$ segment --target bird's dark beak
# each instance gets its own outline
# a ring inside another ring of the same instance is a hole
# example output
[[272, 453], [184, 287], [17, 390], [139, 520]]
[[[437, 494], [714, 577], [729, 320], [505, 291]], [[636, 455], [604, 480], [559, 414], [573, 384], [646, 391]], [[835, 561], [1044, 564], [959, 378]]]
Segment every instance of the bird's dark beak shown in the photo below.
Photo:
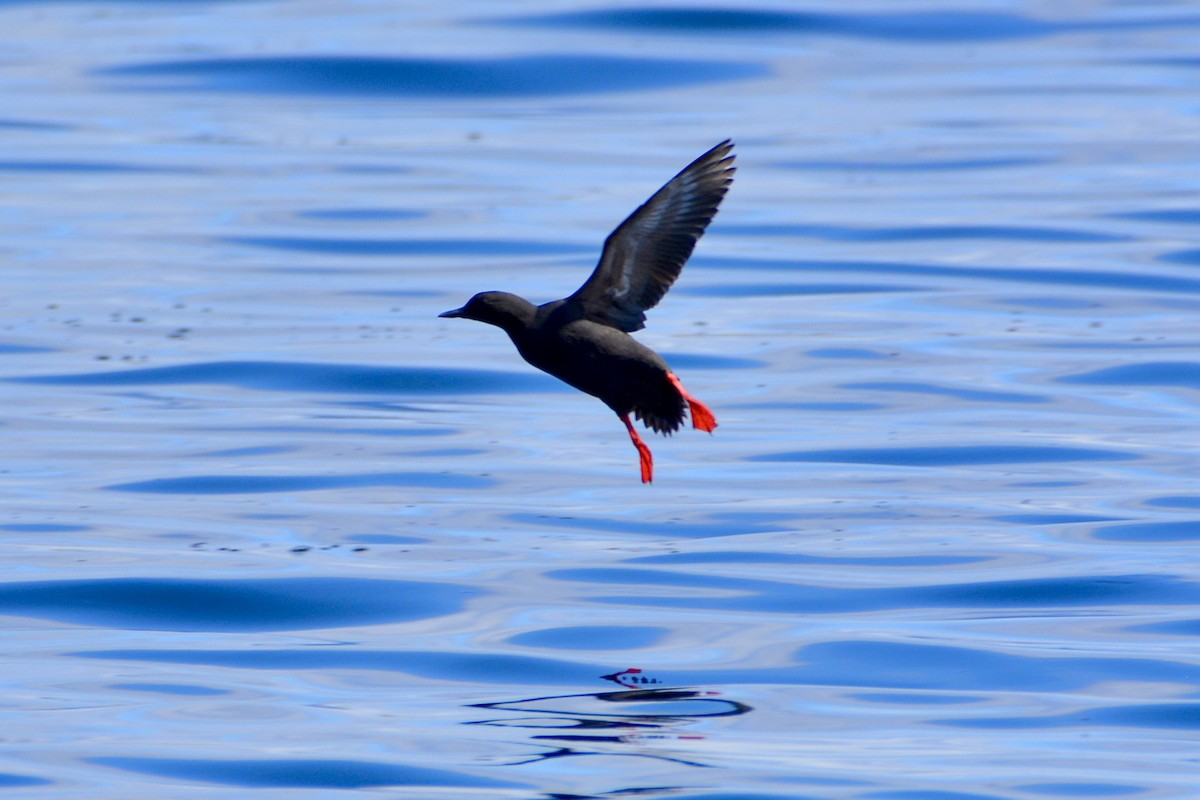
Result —
[[441, 318], [461, 318], [465, 316], [464, 312], [464, 308], [460, 308], [448, 311], [437, 315]]

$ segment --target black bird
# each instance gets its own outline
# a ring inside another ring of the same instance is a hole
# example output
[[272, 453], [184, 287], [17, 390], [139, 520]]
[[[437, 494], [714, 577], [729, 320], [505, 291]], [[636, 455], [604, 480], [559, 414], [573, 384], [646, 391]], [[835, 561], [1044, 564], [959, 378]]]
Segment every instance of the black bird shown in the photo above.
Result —
[[528, 363], [605, 402], [621, 419], [639, 453], [642, 483], [653, 481], [652, 453], [630, 422], [630, 412], [652, 430], [668, 436], [681, 426], [687, 405], [694, 428], [711, 433], [718, 425], [712, 412], [686, 390], [659, 355], [627, 334], [644, 328], [645, 311], [655, 306], [674, 283], [731, 184], [734, 171], [733, 141], [725, 140], [695, 160], [662, 187], [608, 236], [597, 267], [589, 278], [572, 296], [537, 306], [514, 294], [496, 291], [480, 292], [461, 308], [445, 312], [440, 317], [472, 319], [502, 328]]

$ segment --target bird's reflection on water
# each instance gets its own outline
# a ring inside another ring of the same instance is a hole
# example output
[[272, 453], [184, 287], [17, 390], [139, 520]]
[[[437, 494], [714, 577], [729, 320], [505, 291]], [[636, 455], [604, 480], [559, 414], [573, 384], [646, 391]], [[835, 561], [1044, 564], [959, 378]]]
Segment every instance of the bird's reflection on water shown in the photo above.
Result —
[[[554, 732], [533, 733], [529, 740], [545, 747], [531, 756], [508, 762], [512, 766], [566, 757], [622, 755], [666, 761], [694, 767], [707, 767], [711, 765], [670, 753], [669, 748], [672, 743], [703, 740], [705, 735], [685, 730], [704, 720], [742, 715], [752, 711], [751, 707], [738, 701], [722, 698], [717, 691], [686, 688], [633, 688], [619, 691], [536, 697], [475, 704], [471, 707], [511, 713], [517, 715], [475, 720], [467, 724]], [[624, 685], [660, 682], [634, 669], [602, 677]]]

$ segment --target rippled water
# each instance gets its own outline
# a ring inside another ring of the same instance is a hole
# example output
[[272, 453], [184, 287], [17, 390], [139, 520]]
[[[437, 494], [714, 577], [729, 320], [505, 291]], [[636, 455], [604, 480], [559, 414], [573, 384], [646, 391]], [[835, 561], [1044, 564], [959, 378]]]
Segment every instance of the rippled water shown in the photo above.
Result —
[[[1200, 396], [1196, 82], [1200, 13], [1191, 3], [847, 3], [625, 6], [572, 3], [197, 3], [11, 3], [0, 6], [9, 44], [0, 63], [3, 298], [0, 369], [5, 450], [1, 601], [6, 644], [0, 788], [30, 798], [278, 796], [953, 800], [1195, 796], [1200, 735], [1198, 405]], [[527, 368], [498, 330], [435, 316], [481, 289], [509, 289], [542, 302], [571, 292], [589, 272], [607, 231], [685, 163], [727, 135], [739, 143], [737, 183], [681, 280], [641, 334], [719, 416], [720, 430], [654, 440], [656, 483], [644, 488], [625, 431], [605, 407]]]

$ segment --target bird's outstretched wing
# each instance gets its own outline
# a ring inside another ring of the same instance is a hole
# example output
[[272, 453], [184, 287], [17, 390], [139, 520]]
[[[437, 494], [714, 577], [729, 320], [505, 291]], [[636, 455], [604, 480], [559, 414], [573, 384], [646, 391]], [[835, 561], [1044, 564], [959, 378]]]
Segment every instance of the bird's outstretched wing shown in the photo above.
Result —
[[699, 157], [668, 182], [614, 230], [607, 239], [598, 265], [591, 276], [567, 301], [580, 304], [587, 319], [629, 332], [644, 328], [645, 311], [655, 306], [677, 278], [699, 239], [714, 216], [732, 181], [734, 154], [732, 141], [726, 140]]

